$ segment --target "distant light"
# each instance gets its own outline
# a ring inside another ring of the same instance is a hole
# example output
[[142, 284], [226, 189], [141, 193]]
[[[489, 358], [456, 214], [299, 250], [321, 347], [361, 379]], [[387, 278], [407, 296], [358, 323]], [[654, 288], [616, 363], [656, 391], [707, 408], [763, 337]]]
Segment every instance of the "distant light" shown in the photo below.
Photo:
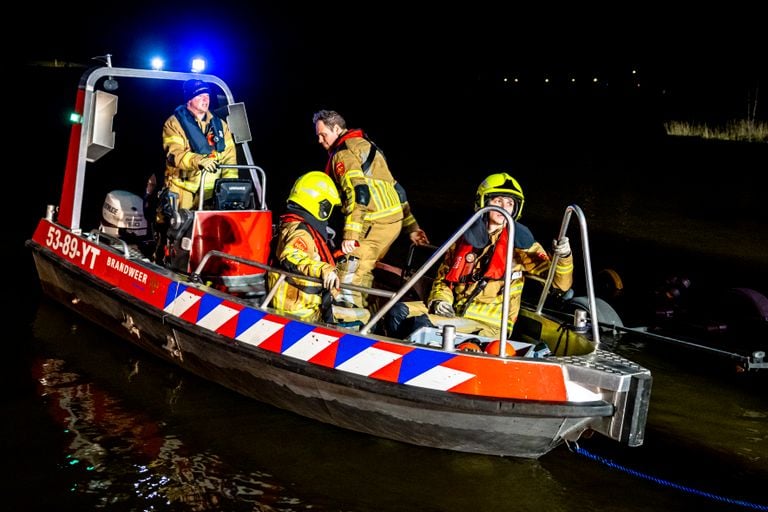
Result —
[[158, 57], [154, 57], [151, 61], [151, 68], [154, 70], [162, 70], [165, 66], [164, 60], [162, 58]]
[[575, 83], [576, 79], [572, 77], [571, 80], [572, 83]]
[[508, 82], [508, 78], [504, 77], [503, 81], [506, 82]]
[[598, 78], [597, 77], [593, 77], [593, 83], [597, 83], [598, 82]]
[[545, 77], [544, 81], [545, 83], [549, 83], [549, 78], [547, 77]]
[[201, 58], [195, 58], [192, 60], [192, 64], [191, 71], [197, 73], [202, 72], [204, 71], [206, 66], [205, 64], [205, 60]]
[[633, 69], [631, 72], [633, 74], [637, 74], [637, 71]]

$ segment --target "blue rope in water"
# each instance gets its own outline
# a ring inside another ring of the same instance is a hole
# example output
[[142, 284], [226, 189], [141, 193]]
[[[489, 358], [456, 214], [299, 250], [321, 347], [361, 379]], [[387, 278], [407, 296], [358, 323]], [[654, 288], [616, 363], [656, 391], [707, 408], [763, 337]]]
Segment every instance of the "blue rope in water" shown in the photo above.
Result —
[[577, 445], [572, 449], [569, 444], [569, 448], [577, 453], [593, 460], [600, 462], [609, 467], [622, 471], [631, 475], [663, 485], [718, 501], [750, 508], [761, 511], [768, 511], [768, 505], [759, 504], [741, 500], [736, 500], [685, 486], [656, 477], [628, 468], [606, 458], [591, 453]]

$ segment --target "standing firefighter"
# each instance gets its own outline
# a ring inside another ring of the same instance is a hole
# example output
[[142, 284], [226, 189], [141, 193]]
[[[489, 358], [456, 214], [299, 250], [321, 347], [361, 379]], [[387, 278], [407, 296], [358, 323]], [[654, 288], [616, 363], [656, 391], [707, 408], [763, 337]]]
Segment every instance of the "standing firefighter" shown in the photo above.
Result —
[[[429, 243], [425, 232], [420, 228], [411, 212], [405, 191], [392, 175], [382, 151], [359, 129], [347, 129], [345, 119], [335, 111], [321, 110], [313, 115], [318, 142], [328, 151], [329, 157], [325, 171], [340, 187], [343, 197], [343, 212], [345, 216], [341, 249], [345, 256], [338, 262], [342, 282], [368, 287], [372, 286], [374, 265], [384, 257], [403, 229], [407, 232], [412, 243], [423, 246]], [[358, 292], [344, 290], [342, 301], [353, 307], [367, 307], [366, 298]]]
[[218, 170], [218, 164], [236, 164], [236, 151], [234, 141], [227, 123], [209, 110], [211, 88], [206, 82], [192, 79], [185, 82], [183, 88], [185, 104], [178, 106], [163, 125], [163, 147], [166, 157], [165, 183], [170, 193], [178, 194], [178, 208], [192, 209], [197, 207], [201, 176], [205, 173], [204, 191], [206, 200], [211, 198], [215, 181], [219, 178], [238, 178], [238, 169]]

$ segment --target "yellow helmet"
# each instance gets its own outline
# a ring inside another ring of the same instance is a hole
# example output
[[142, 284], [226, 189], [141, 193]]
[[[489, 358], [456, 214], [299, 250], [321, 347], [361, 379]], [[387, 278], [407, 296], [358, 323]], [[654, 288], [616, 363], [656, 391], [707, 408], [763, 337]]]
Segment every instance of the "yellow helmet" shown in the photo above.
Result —
[[319, 171], [311, 171], [301, 176], [295, 181], [287, 200], [297, 204], [306, 210], [316, 218], [322, 221], [327, 220], [330, 216], [334, 206], [339, 206], [341, 202], [338, 190], [335, 184], [331, 178], [323, 172]]
[[506, 173], [498, 173], [490, 175], [481, 182], [477, 190], [475, 200], [475, 211], [487, 206], [488, 202], [492, 197], [499, 196], [505, 196], [512, 197], [515, 201], [515, 208], [511, 215], [514, 220], [518, 220], [521, 215], [524, 203], [524, 195], [521, 187], [515, 178]]

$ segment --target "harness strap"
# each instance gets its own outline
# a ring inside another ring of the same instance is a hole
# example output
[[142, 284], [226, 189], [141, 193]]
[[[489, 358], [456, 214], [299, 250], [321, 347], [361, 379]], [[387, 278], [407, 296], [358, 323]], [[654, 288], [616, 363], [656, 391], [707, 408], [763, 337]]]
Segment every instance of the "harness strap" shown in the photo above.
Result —
[[362, 172], [367, 175], [371, 165], [372, 165], [374, 159], [378, 148], [376, 146], [371, 140], [365, 139], [370, 143], [371, 149], [368, 156], [364, 162], [362, 163], [361, 168]]

